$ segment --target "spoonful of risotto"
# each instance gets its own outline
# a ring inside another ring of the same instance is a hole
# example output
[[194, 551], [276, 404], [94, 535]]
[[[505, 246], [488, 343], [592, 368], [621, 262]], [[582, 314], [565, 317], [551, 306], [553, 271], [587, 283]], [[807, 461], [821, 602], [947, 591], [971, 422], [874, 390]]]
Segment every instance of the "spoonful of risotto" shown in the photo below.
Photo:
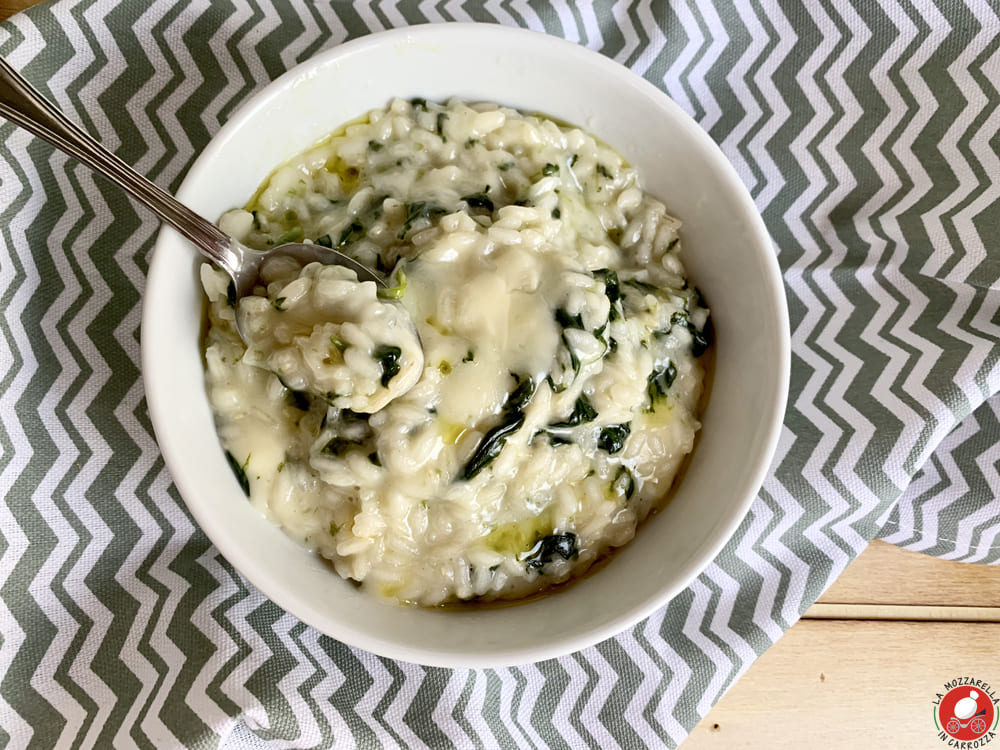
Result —
[[417, 383], [423, 368], [423, 353], [415, 326], [406, 311], [397, 302], [404, 283], [391, 287], [379, 273], [344, 254], [316, 243], [290, 243], [261, 251], [245, 246], [139, 174], [65, 116], [0, 57], [0, 115], [23, 128], [117, 184], [186, 238], [229, 278], [226, 293], [236, 311], [234, 323], [247, 348], [247, 361], [274, 372], [286, 387], [324, 398], [333, 406], [369, 413], [377, 411]]

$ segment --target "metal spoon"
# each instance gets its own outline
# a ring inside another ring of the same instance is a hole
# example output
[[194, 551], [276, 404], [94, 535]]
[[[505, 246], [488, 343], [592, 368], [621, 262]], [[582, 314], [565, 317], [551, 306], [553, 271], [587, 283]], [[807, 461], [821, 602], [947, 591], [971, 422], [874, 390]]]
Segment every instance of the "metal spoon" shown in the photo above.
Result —
[[4, 60], [0, 57], [0, 115], [46, 141], [121, 187], [193, 243], [200, 252], [226, 272], [234, 282], [237, 300], [250, 294], [256, 285], [260, 268], [264, 261], [279, 255], [292, 257], [302, 265], [315, 261], [325, 264], [345, 266], [355, 271], [360, 281], [374, 281], [379, 287], [388, 288], [385, 279], [374, 270], [337, 251], [316, 244], [290, 243], [265, 251], [252, 249], [232, 238], [134, 170], [70, 120], [41, 94]]

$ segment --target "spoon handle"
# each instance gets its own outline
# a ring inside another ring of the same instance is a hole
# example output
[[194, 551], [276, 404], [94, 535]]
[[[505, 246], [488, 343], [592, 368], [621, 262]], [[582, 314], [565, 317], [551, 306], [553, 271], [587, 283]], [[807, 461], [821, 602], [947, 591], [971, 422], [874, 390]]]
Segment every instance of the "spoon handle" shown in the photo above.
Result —
[[231, 268], [234, 261], [230, 238], [214, 225], [191, 210], [137, 172], [69, 119], [43, 96], [0, 56], [0, 115], [51, 144], [128, 191], [134, 198], [157, 214], [160, 218], [194, 243], [205, 255], [225, 268]]

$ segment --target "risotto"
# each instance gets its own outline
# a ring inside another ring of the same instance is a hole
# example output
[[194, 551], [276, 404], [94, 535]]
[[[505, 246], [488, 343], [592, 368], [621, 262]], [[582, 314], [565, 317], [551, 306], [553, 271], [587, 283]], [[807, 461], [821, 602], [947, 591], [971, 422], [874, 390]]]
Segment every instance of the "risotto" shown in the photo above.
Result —
[[[251, 502], [294, 537], [331, 561], [338, 573], [380, 596], [426, 606], [457, 600], [520, 598], [577, 575], [634, 536], [639, 523], [662, 503], [697, 433], [708, 316], [678, 257], [680, 223], [642, 189], [636, 173], [615, 150], [579, 129], [491, 104], [394, 100], [276, 169], [245, 209], [230, 211], [219, 222], [226, 231], [254, 248], [305, 240], [333, 247], [386, 274], [389, 288], [377, 290], [340, 267], [270, 268], [263, 287], [234, 306], [222, 271], [204, 265], [201, 278], [209, 303], [205, 350], [208, 392], [226, 453]], [[237, 315], [248, 334], [249, 348], [235, 331]]]

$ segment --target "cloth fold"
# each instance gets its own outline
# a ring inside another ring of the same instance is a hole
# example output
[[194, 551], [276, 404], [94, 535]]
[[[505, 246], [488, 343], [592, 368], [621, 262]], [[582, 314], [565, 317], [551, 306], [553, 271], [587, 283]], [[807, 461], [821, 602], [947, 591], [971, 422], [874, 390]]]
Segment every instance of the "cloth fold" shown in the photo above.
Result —
[[581, 43], [621, 62], [671, 95], [719, 143], [750, 190], [774, 239], [787, 287], [793, 342], [791, 394], [779, 451], [758, 498], [726, 549], [688, 589], [650, 618], [611, 640], [564, 658], [502, 670], [445, 670], [400, 663], [356, 651], [303, 625], [249, 588], [194, 525], [163, 467], [146, 413], [139, 367], [139, 310], [147, 261], [158, 226], [116, 189], [8, 123], [0, 124], [0, 327], [5, 343], [0, 362], [0, 730], [8, 747], [104, 746], [265, 747], [674, 747], [757, 657], [778, 639], [875, 536], [944, 558], [1000, 563], [1000, 419], [997, 310], [1000, 305], [1000, 172], [995, 144], [1000, 135], [1000, 15], [987, 0], [862, 3], [729, 2], [469, 3], [242, 0], [57, 0], [34, 7], [0, 26], [0, 52], [60, 107], [166, 190], [176, 190], [192, 160], [240, 103], [293, 64], [344, 40], [389, 27], [456, 20], [526, 26]]

